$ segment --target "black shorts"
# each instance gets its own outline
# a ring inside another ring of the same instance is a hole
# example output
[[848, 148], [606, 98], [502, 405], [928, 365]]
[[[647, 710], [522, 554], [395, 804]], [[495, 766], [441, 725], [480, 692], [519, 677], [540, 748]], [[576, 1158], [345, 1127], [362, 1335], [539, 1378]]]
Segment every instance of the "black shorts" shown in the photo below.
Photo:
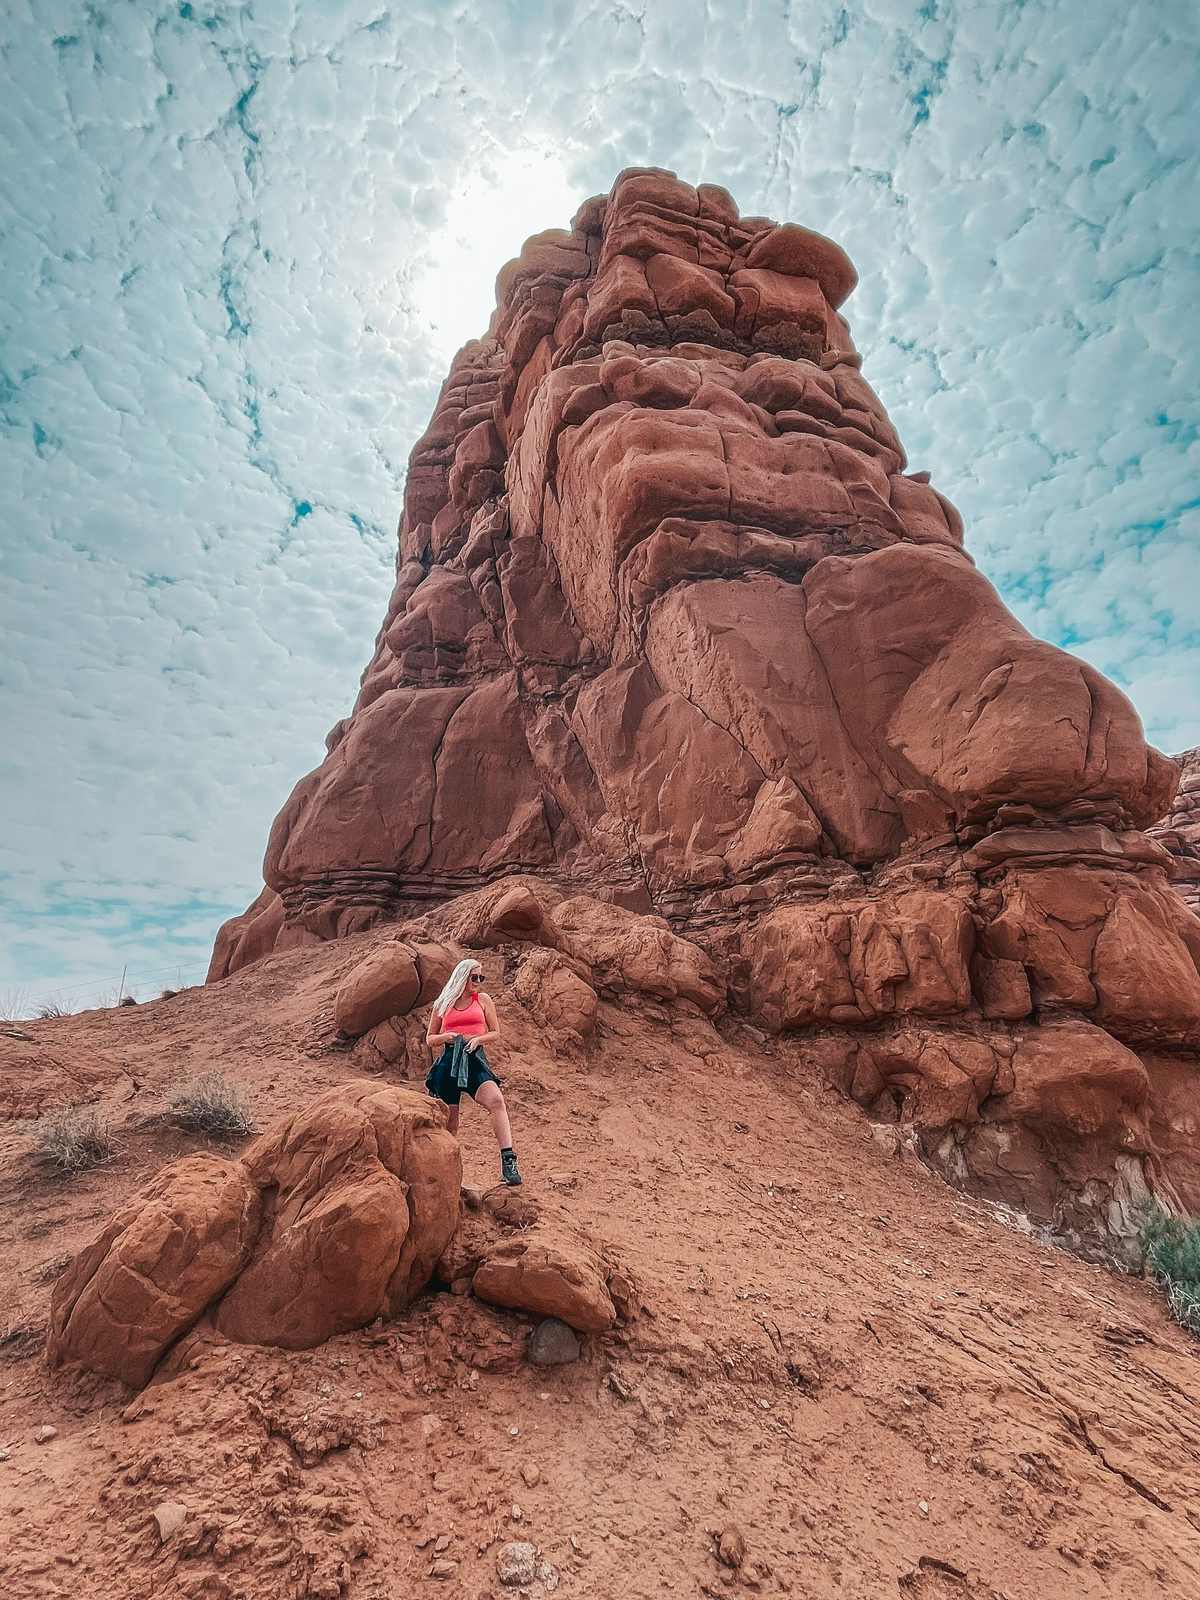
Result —
[[468, 1071], [468, 1081], [464, 1091], [455, 1080], [452, 1069], [452, 1048], [447, 1046], [435, 1061], [425, 1081], [425, 1087], [430, 1094], [450, 1106], [458, 1106], [463, 1091], [473, 1098], [482, 1084], [492, 1082], [499, 1086], [501, 1081], [492, 1070], [482, 1049], [471, 1053]]

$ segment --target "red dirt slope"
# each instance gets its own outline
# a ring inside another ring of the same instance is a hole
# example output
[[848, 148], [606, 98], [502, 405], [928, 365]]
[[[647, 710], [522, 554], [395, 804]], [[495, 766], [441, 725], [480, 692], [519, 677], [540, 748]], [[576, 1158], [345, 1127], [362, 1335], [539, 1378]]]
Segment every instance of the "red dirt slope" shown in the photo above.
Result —
[[[209, 1346], [181, 1376], [135, 1395], [114, 1383], [48, 1373], [38, 1346], [56, 1270], [160, 1164], [199, 1145], [155, 1120], [171, 1087], [217, 1067], [244, 1088], [260, 1125], [363, 1070], [336, 1047], [331, 1017], [336, 982], [382, 938], [384, 931], [270, 958], [220, 984], [141, 1007], [6, 1028], [0, 1039], [0, 1104], [23, 1116], [54, 1101], [95, 1099], [119, 1128], [122, 1152], [110, 1167], [64, 1182], [34, 1165], [27, 1121], [0, 1129], [0, 1235], [9, 1337], [0, 1346], [0, 1593], [7, 1597], [290, 1597], [502, 1596], [496, 1555], [513, 1538], [533, 1541], [547, 1564], [527, 1593], [585, 1597], [754, 1594], [854, 1600], [1035, 1600], [1200, 1593], [1200, 1349], [1168, 1321], [1152, 1289], [1037, 1244], [875, 1141], [860, 1112], [817, 1084], [799, 1040], [768, 1041], [733, 1020], [718, 1025], [635, 998], [601, 1007], [599, 1039], [588, 1051], [561, 1055], [505, 990], [510, 952], [484, 953], [507, 1036], [498, 1053], [530, 1195], [553, 1195], [634, 1271], [648, 1308], [631, 1326], [588, 1341], [577, 1365], [535, 1369], [522, 1358], [530, 1320], [445, 1293], [428, 1294], [404, 1317], [299, 1353], [237, 1345]], [[492, 1183], [496, 1161], [482, 1114], [463, 1115], [467, 1182]], [[181, 1528], [163, 1541], [152, 1513], [167, 1503], [187, 1508]]]

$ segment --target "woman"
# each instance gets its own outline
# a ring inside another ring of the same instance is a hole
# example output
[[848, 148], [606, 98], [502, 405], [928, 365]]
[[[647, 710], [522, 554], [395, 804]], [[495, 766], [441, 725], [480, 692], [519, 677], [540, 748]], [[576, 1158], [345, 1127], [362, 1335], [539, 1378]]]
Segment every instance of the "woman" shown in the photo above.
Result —
[[500, 1036], [494, 1002], [480, 987], [484, 975], [477, 960], [459, 961], [433, 1006], [427, 1032], [427, 1045], [442, 1048], [426, 1080], [427, 1091], [449, 1107], [449, 1130], [457, 1135], [460, 1114], [459, 1101], [464, 1091], [489, 1112], [501, 1154], [502, 1182], [513, 1186], [523, 1183], [511, 1142], [511, 1127], [499, 1081], [489, 1065], [482, 1045]]

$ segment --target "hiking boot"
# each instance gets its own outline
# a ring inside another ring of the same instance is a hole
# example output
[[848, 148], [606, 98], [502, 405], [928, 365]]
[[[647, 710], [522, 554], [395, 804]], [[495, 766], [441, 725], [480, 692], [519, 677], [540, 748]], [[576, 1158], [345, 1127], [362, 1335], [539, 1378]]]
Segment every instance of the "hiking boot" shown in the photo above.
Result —
[[512, 1186], [520, 1186], [523, 1181], [519, 1171], [515, 1154], [510, 1151], [501, 1155], [502, 1179], [504, 1184]]

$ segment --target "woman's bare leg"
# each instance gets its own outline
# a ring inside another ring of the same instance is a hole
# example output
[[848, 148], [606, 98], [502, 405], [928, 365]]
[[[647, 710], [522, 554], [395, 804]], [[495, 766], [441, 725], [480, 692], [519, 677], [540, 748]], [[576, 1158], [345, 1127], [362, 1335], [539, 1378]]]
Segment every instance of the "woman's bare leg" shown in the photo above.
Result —
[[448, 1130], [457, 1137], [459, 1127], [460, 1113], [460, 1107], [457, 1105], [447, 1106], [448, 1118]]
[[474, 1097], [477, 1103], [487, 1110], [491, 1117], [494, 1133], [501, 1150], [511, 1148], [512, 1142], [511, 1126], [502, 1092], [494, 1082], [486, 1082], [481, 1084]]

